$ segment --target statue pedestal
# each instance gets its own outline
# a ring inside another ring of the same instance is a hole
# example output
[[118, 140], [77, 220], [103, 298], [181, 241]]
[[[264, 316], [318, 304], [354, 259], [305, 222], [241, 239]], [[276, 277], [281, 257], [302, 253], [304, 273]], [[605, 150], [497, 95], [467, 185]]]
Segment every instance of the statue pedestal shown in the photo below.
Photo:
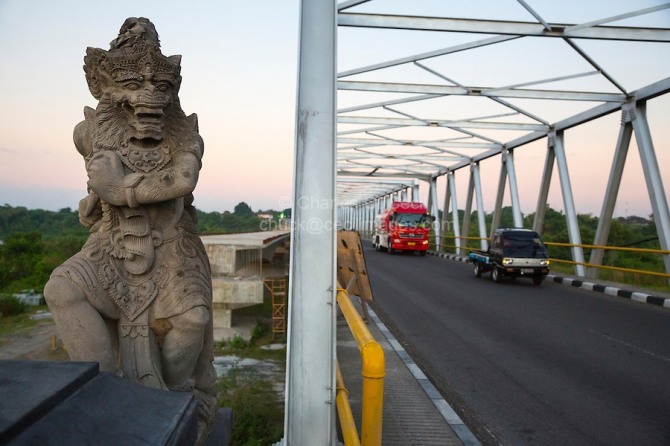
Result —
[[[163, 391], [138, 385], [107, 372], [99, 372], [97, 363], [85, 362], [0, 361], [0, 444], [21, 445], [43, 444], [48, 445], [73, 444], [119, 445], [187, 445], [195, 443], [197, 434], [197, 403], [191, 393]], [[213, 435], [218, 435], [218, 444], [228, 444], [232, 427], [230, 410], [222, 409], [218, 415]]]

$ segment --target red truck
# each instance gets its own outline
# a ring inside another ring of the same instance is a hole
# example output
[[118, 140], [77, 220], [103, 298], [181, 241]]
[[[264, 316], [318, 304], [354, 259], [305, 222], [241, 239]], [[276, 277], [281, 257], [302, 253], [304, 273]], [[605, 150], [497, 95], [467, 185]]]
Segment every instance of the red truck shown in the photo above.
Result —
[[390, 208], [385, 210], [375, 218], [373, 243], [377, 251], [385, 249], [392, 254], [399, 251], [414, 251], [424, 256], [429, 248], [429, 234], [432, 218], [428, 213], [425, 205], [417, 202], [393, 202]]

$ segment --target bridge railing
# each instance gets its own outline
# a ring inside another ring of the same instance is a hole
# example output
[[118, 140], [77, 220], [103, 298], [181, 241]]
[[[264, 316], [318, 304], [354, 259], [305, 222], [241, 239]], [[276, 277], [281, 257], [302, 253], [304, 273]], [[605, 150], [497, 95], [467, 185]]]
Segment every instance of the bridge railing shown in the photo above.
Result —
[[385, 371], [385, 363], [384, 352], [380, 344], [376, 342], [348, 295], [346, 290], [339, 288], [337, 294], [337, 301], [357, 344], [361, 354], [363, 383], [362, 387], [361, 434], [359, 443], [353, 416], [348, 402], [346, 389], [338, 365], [337, 372], [337, 404], [341, 427], [346, 446], [354, 445], [371, 446], [381, 446], [382, 439], [383, 394]]

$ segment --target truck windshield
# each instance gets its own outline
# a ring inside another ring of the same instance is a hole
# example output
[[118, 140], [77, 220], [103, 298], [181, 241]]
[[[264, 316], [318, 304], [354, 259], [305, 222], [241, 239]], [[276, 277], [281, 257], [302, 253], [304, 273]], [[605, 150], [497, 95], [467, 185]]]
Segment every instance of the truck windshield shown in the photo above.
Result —
[[425, 214], [407, 213], [396, 213], [394, 220], [400, 227], [415, 228], [427, 228], [429, 225], [429, 220]]
[[537, 234], [524, 232], [510, 232], [503, 235], [503, 255], [511, 257], [536, 258], [548, 258], [547, 250]]

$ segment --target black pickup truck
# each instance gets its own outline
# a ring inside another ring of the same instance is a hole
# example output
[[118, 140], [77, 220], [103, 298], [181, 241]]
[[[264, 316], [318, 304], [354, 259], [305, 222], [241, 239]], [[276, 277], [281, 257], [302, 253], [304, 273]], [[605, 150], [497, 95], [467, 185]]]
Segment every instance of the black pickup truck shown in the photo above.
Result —
[[517, 228], [504, 228], [495, 230], [489, 251], [472, 250], [469, 255], [469, 259], [474, 265], [474, 275], [480, 278], [483, 272], [491, 271], [491, 278], [496, 282], [500, 282], [503, 276], [513, 278], [520, 277], [530, 277], [535, 285], [540, 285], [549, 271], [549, 260], [547, 250], [538, 233], [532, 230]]

